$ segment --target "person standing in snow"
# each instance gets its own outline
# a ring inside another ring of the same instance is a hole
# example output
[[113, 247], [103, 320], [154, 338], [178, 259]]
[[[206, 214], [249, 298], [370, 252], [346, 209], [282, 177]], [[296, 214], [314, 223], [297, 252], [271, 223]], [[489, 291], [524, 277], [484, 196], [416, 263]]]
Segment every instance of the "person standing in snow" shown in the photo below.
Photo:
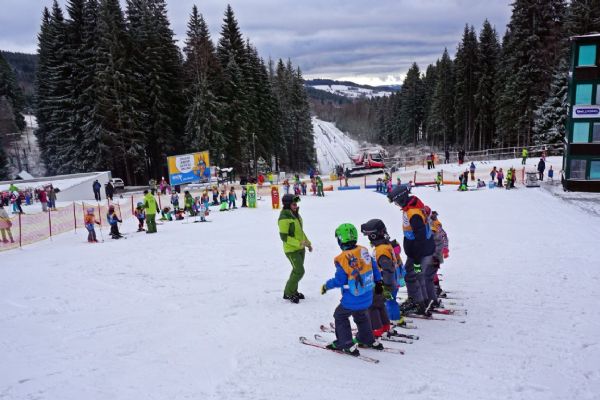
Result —
[[56, 211], [56, 202], [57, 198], [56, 193], [53, 187], [53, 185], [50, 185], [48, 191], [48, 206], [51, 211]]
[[110, 226], [110, 233], [112, 238], [114, 239], [118, 239], [123, 237], [123, 236], [119, 231], [118, 227], [118, 223], [122, 223], [122, 221], [118, 216], [116, 213], [115, 208], [112, 204], [110, 207], [109, 205], [107, 216], [107, 220]]
[[[439, 220], [437, 211], [432, 211], [430, 217], [430, 224], [434, 239], [435, 245], [435, 251], [433, 257], [433, 267], [435, 268], [434, 283], [436, 290], [437, 297], [444, 297], [446, 296], [439, 283], [439, 279], [437, 273], [441, 265], [448, 256], [449, 253], [448, 248], [448, 238], [440, 220]], [[441, 305], [438, 299], [434, 305], [435, 308]]]
[[114, 192], [114, 188], [111, 182], [108, 182], [105, 186], [105, 193], [108, 200], [112, 201], [113, 199]]
[[234, 188], [233, 185], [230, 189], [228, 197], [228, 203], [229, 209], [237, 209], [236, 204], [237, 196]]
[[317, 191], [317, 196], [319, 196], [324, 197], [323, 184], [323, 182], [320, 176], [318, 176], [316, 177]]
[[543, 158], [540, 158], [540, 161], [539, 161], [537, 166], [537, 170], [539, 174], [539, 180], [542, 181], [543, 181], [544, 174], [545, 168], [545, 162]]
[[525, 165], [528, 157], [528, 152], [527, 148], [523, 148], [522, 153], [522, 165]]
[[4, 208], [4, 204], [0, 202], [0, 233], [2, 237], [2, 242], [9, 243], [7, 237], [9, 238], [11, 243], [15, 242], [12, 235], [11, 229], [12, 223], [7, 212]]
[[145, 214], [144, 207], [142, 202], [138, 202], [137, 205], [136, 210], [135, 208], [134, 213], [135, 216], [138, 220], [138, 232], [144, 231], [144, 222], [146, 217]]
[[438, 192], [441, 191], [441, 187], [440, 189], [442, 182], [442, 174], [440, 170], [436, 175], [435, 182], [437, 189]]
[[377, 265], [382, 276], [383, 289], [380, 295], [376, 289], [370, 311], [370, 315], [374, 335], [377, 339], [390, 330], [390, 320], [394, 320], [396, 324], [401, 325], [402, 321], [398, 304], [396, 299], [398, 288], [405, 285], [403, 276], [402, 261], [400, 257], [400, 248], [396, 241], [393, 242], [398, 246], [397, 253], [390, 241], [386, 226], [380, 219], [372, 219], [361, 225], [361, 233], [368, 237], [370, 244], [373, 248], [373, 258]]
[[474, 163], [475, 162], [471, 162], [469, 169], [472, 182], [473, 181], [475, 181], [475, 173], [476, 167]]
[[501, 167], [498, 171], [497, 176], [497, 182], [498, 180], [497, 186], [501, 188], [503, 185], [504, 173], [502, 168]]
[[95, 224], [100, 225], [100, 222], [96, 221], [95, 217], [94, 208], [88, 208], [85, 216], [84, 217], [84, 223], [86, 228], [88, 232], [88, 242], [93, 243], [97, 243], [98, 241], [96, 237]]
[[292, 266], [292, 270], [284, 289], [283, 298], [297, 304], [301, 300], [305, 298], [303, 294], [298, 291], [298, 285], [305, 272], [304, 267], [305, 251], [306, 247], [312, 253], [312, 245], [303, 230], [303, 221], [299, 213], [299, 208], [298, 204], [300, 198], [291, 194], [285, 194], [281, 199], [283, 207], [278, 220], [278, 225], [280, 237], [283, 243], [283, 249], [285, 254]]
[[[329, 289], [340, 288], [342, 295], [341, 300], [334, 313], [336, 340], [326, 347], [332, 350], [339, 350], [356, 356], [360, 354], [358, 348], [359, 346], [383, 350], [383, 345], [374, 338], [368, 312], [368, 308], [372, 305], [374, 288], [381, 293], [383, 289], [379, 269], [374, 265], [367, 249], [357, 244], [358, 233], [353, 224], [345, 223], [336, 228], [335, 235], [342, 252], [334, 258], [335, 276], [321, 286], [321, 294], [325, 294]], [[351, 315], [358, 329], [356, 337], [358, 343], [354, 343], [350, 322]]]
[[101, 196], [100, 192], [101, 188], [101, 185], [98, 180], [95, 180], [93, 184], [93, 190], [96, 202], [97, 201], [101, 201]]
[[411, 195], [407, 186], [401, 185], [388, 194], [388, 200], [402, 209], [403, 215], [404, 248], [407, 258], [405, 266], [406, 272], [405, 279], [409, 298], [400, 306], [403, 314], [415, 312], [427, 316], [431, 315], [431, 307], [437, 300], [433, 279], [435, 272], [432, 263], [432, 258], [436, 247], [427, 217], [423, 211], [425, 206], [419, 198]]
[[494, 166], [490, 173], [490, 175], [492, 182], [494, 182], [496, 178], [497, 172], [498, 174], [497, 168], [498, 167]]
[[157, 231], [155, 218], [157, 213], [158, 207], [157, 201], [151, 193], [150, 194], [148, 190], [144, 190], [144, 209], [146, 213], [146, 218], [147, 234], [156, 233]]

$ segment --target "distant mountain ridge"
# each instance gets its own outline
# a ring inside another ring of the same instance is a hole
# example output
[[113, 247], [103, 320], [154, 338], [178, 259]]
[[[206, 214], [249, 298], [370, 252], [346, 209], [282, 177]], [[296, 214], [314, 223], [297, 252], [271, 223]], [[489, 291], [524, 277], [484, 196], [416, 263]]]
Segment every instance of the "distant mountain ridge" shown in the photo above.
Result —
[[363, 84], [358, 84], [354, 82], [350, 81], [339, 81], [331, 79], [323, 78], [319, 78], [315, 79], [305, 80], [305, 85], [309, 86], [334, 85], [341, 85], [360, 88], [369, 89], [375, 91], [384, 91], [395, 92], [401, 90], [401, 85], [385, 85], [375, 86]]

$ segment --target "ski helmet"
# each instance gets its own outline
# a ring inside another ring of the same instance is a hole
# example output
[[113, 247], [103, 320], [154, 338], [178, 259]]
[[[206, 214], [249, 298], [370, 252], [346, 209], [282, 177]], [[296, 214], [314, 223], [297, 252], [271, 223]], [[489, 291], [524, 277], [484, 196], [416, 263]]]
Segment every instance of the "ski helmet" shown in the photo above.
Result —
[[108, 208], [108, 211], [111, 212], [115, 210], [115, 209], [114, 205], [110, 205]]
[[389, 201], [394, 203], [401, 207], [403, 207], [407, 204], [410, 191], [407, 185], [397, 185], [387, 196]]
[[361, 225], [361, 230], [362, 234], [368, 236], [370, 241], [387, 238], [388, 236], [386, 227], [382, 220], [378, 219], [372, 219]]
[[94, 214], [95, 211], [94, 208], [88, 208], [87, 210], [87, 214], [89, 215]]
[[284, 207], [285, 208], [289, 208], [293, 202], [297, 203], [300, 201], [300, 197], [299, 196], [295, 196], [291, 194], [285, 194], [282, 198], [281, 200]]
[[356, 244], [358, 236], [358, 233], [356, 228], [353, 224], [349, 223], [344, 223], [339, 225], [335, 231], [335, 235], [340, 246], [350, 246]]
[[143, 203], [141, 202], [137, 202], [137, 207], [142, 207], [143, 205]]

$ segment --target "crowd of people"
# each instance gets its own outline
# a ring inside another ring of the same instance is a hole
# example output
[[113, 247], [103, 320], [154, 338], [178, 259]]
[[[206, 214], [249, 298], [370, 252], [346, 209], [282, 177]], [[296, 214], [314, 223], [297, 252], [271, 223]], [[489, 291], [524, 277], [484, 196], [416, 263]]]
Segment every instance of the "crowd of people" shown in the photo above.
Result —
[[40, 203], [44, 212], [49, 210], [54, 211], [56, 210], [56, 200], [57, 198], [56, 191], [52, 184], [36, 188], [19, 189], [16, 185], [11, 184], [6, 192], [0, 192], [0, 203], [5, 207], [12, 206], [12, 214], [24, 214], [22, 206], [27, 205], [33, 205], [36, 201]]

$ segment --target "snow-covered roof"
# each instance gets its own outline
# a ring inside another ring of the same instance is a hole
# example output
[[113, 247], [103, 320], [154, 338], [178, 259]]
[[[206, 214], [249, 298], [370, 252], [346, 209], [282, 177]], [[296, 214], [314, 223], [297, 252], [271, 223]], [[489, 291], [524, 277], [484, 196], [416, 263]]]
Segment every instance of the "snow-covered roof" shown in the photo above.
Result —
[[15, 185], [20, 189], [43, 187], [52, 184], [54, 188], [57, 188], [62, 191], [91, 179], [96, 179], [96, 177], [106, 173], [107, 172], [93, 172], [89, 173], [85, 173], [65, 175], [35, 178], [0, 182], [0, 191], [7, 191], [11, 184]]

